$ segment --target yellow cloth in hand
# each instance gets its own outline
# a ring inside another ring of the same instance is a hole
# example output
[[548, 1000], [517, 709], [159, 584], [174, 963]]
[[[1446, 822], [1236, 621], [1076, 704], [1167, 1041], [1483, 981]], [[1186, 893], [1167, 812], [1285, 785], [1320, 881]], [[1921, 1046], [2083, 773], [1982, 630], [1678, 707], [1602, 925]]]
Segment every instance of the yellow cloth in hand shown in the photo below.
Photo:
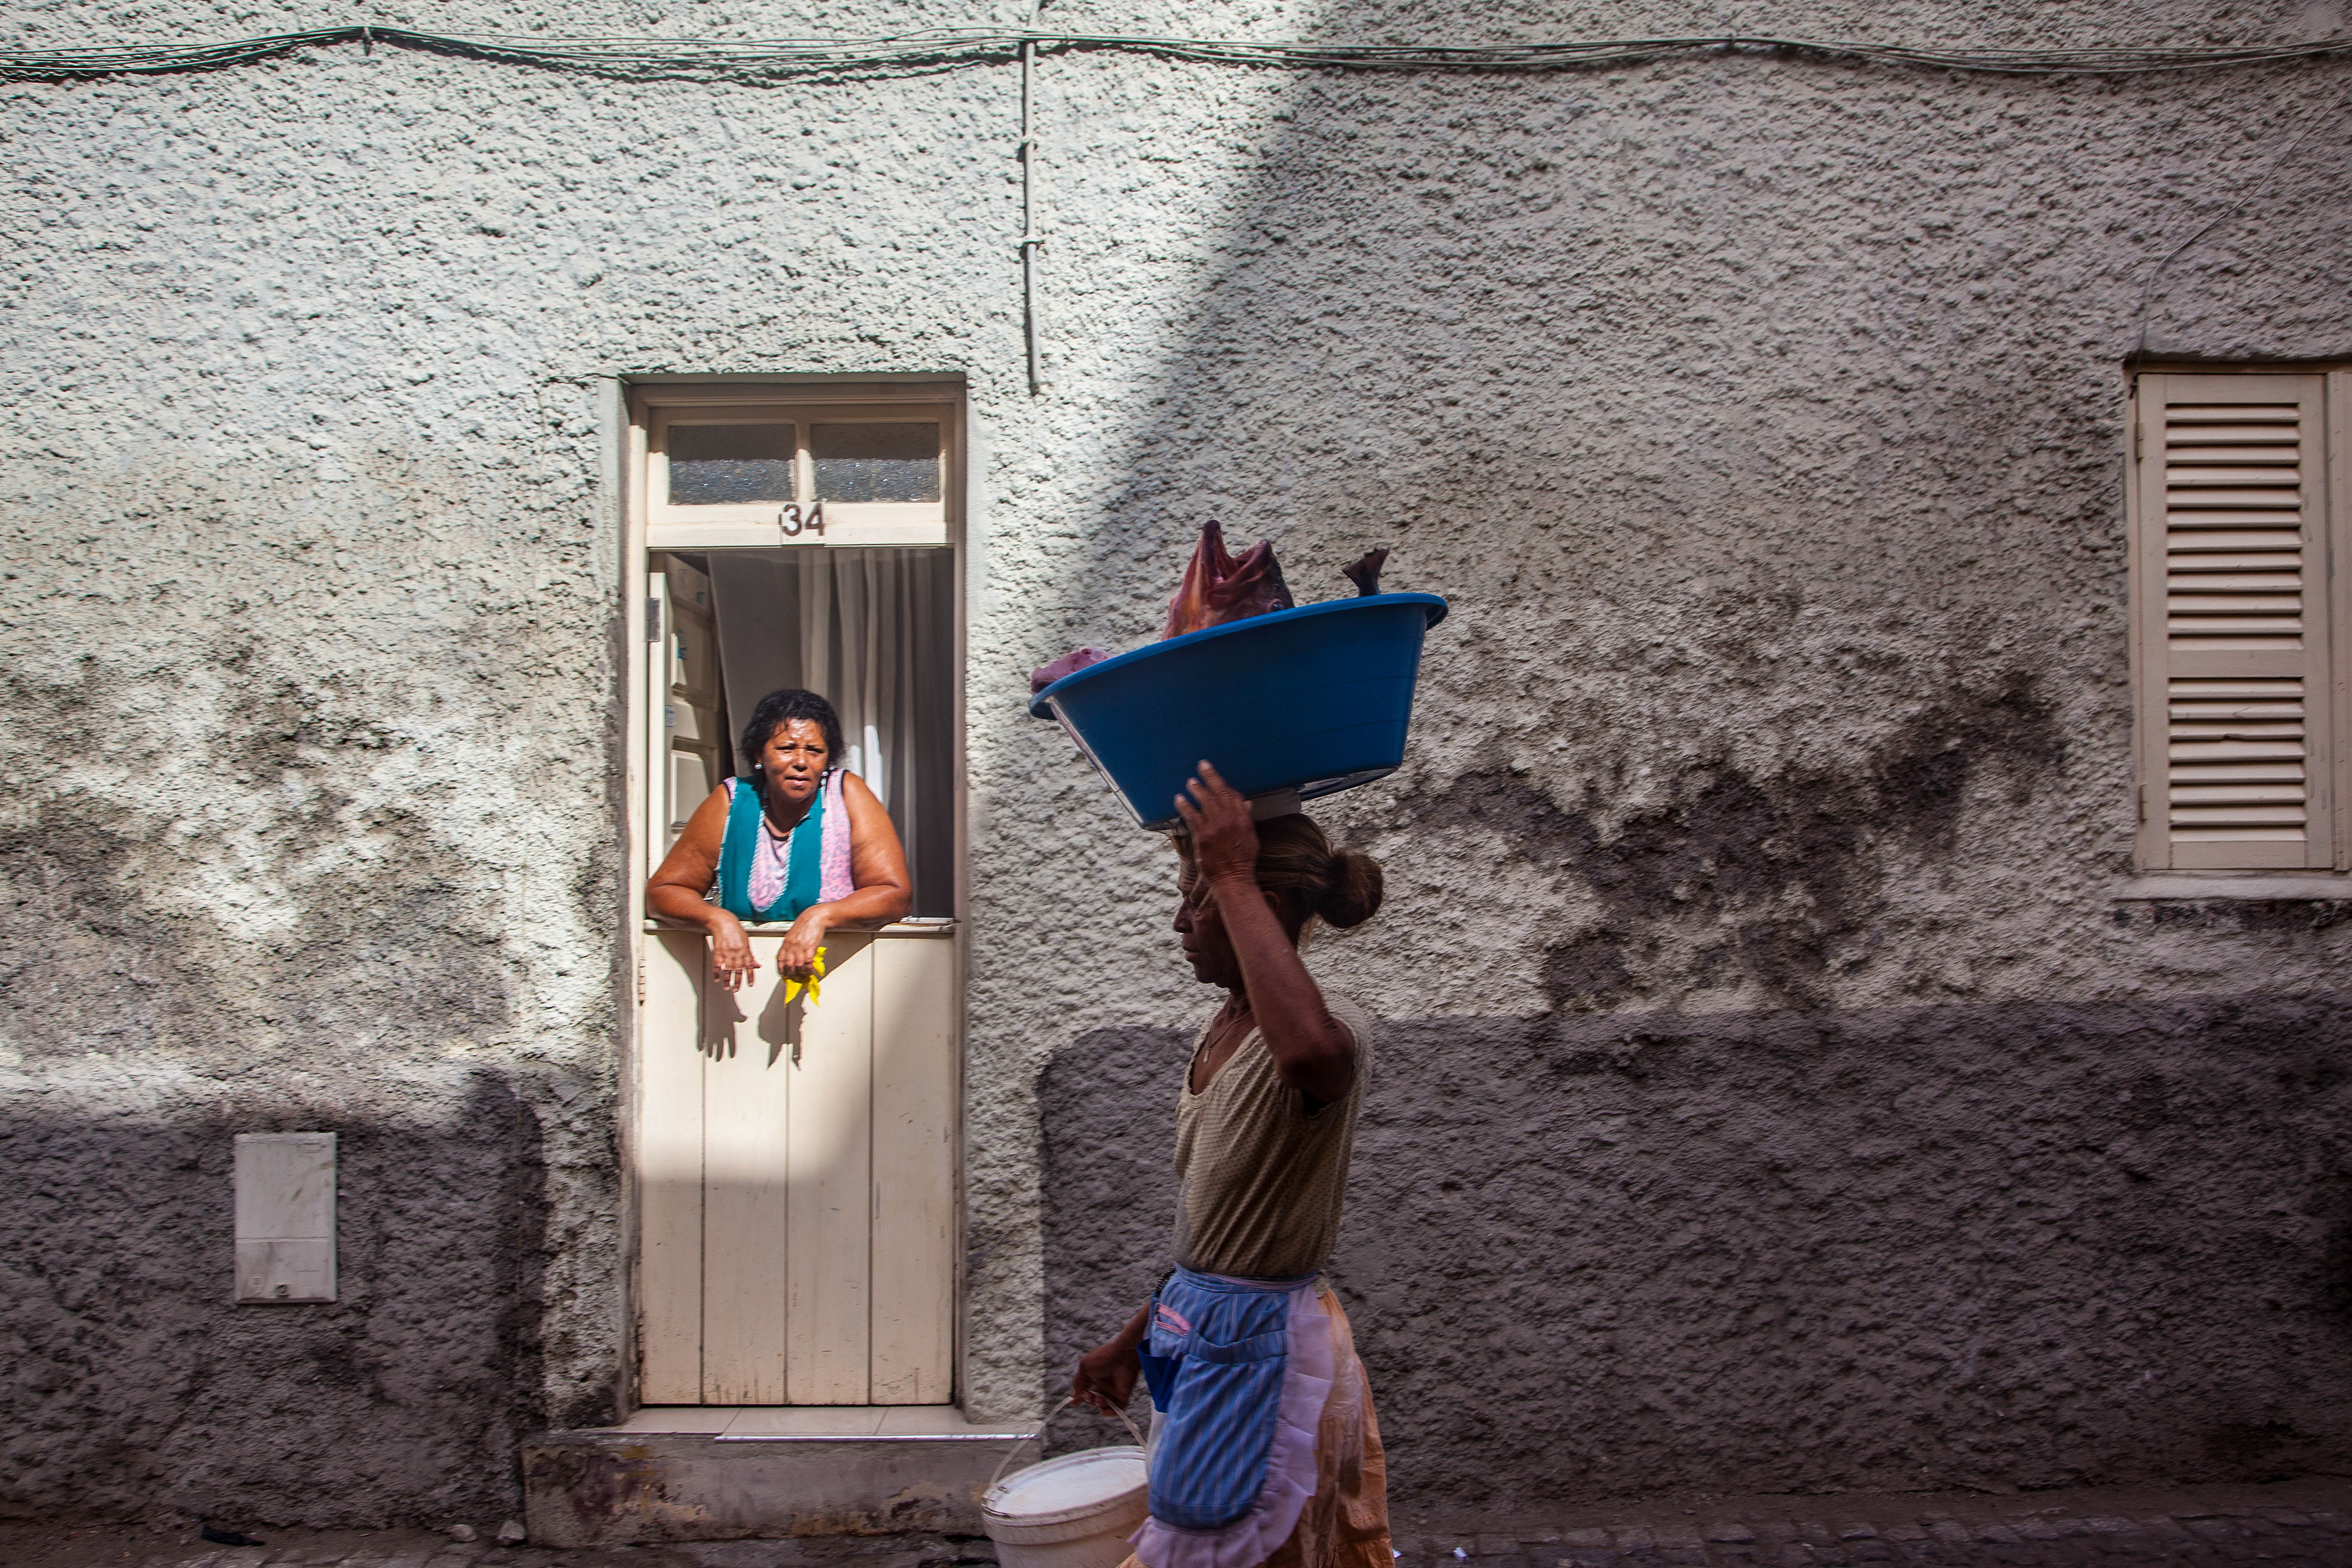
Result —
[[820, 946], [814, 954], [810, 975], [806, 982], [788, 976], [783, 979], [784, 999], [787, 1005], [797, 1000], [804, 988], [811, 1005], [817, 1005], [820, 999], [820, 981], [825, 970], [825, 949]]

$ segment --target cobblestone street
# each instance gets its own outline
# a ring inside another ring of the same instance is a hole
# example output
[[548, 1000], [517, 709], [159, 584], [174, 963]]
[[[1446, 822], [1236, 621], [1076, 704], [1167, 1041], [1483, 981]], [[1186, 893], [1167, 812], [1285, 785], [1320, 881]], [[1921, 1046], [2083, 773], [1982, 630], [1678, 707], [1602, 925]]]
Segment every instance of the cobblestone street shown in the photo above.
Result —
[[[2352, 1479], [2323, 1478], [2260, 1486], [2099, 1489], [2014, 1495], [1908, 1494], [1690, 1500], [1564, 1510], [1557, 1522], [1498, 1524], [1455, 1531], [1398, 1522], [1398, 1568], [1834, 1568], [1876, 1564], [1991, 1565], [2049, 1568], [2137, 1563], [2268, 1563], [2352, 1568]], [[562, 1549], [457, 1541], [440, 1531], [252, 1531], [264, 1544], [229, 1548], [203, 1542], [194, 1530], [42, 1529], [19, 1523], [0, 1525], [0, 1568], [946, 1568], [996, 1561], [986, 1539], [932, 1534]]]
[[1399, 1568], [1835, 1568], [1873, 1564], [2049, 1565], [2277, 1563], [2352, 1567], [2352, 1482], [2311, 1480], [2275, 1487], [2204, 1488], [2168, 1491], [2121, 1488], [2000, 1497], [1938, 1495], [1778, 1498], [1602, 1510], [1559, 1527], [1462, 1536], [1398, 1531]]

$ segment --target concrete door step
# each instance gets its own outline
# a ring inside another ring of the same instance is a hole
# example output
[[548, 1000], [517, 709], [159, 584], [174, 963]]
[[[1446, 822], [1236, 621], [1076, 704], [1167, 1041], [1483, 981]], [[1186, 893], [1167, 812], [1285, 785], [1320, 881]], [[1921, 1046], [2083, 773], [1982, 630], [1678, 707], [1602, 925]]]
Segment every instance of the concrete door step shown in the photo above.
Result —
[[522, 1447], [526, 1527], [533, 1544], [567, 1547], [916, 1531], [980, 1534], [979, 1494], [1012, 1447], [1034, 1433], [1034, 1426], [974, 1423], [953, 1406], [647, 1407], [615, 1427], [540, 1433]]

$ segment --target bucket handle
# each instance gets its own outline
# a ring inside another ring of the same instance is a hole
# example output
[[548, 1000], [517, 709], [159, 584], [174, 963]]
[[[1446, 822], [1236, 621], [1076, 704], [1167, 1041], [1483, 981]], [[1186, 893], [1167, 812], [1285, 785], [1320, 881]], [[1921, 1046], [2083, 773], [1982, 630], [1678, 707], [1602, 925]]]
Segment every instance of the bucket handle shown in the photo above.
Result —
[[[992, 1491], [1013, 1458], [1024, 1445], [1041, 1440], [1055, 1415], [1070, 1408], [1089, 1408], [1073, 1405], [1063, 1405], [1049, 1413], [1040, 1424], [1037, 1430], [1020, 1438], [1005, 1453], [982, 1492], [983, 1497]], [[1120, 1409], [1113, 1412], [1133, 1438], [1138, 1448], [1146, 1447], [1145, 1439], [1124, 1410]]]

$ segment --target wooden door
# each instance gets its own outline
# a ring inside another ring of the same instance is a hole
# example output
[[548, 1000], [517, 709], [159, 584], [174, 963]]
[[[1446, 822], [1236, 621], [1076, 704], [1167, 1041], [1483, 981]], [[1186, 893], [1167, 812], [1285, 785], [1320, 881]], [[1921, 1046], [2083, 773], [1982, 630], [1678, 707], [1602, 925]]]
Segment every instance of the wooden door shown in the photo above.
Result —
[[784, 1004], [772, 963], [782, 928], [753, 928], [759, 981], [737, 994], [714, 981], [699, 932], [648, 932], [639, 1080], [641, 1400], [648, 1405], [941, 1405], [952, 1399], [956, 1071], [953, 927], [937, 923], [831, 933], [821, 1000]]

